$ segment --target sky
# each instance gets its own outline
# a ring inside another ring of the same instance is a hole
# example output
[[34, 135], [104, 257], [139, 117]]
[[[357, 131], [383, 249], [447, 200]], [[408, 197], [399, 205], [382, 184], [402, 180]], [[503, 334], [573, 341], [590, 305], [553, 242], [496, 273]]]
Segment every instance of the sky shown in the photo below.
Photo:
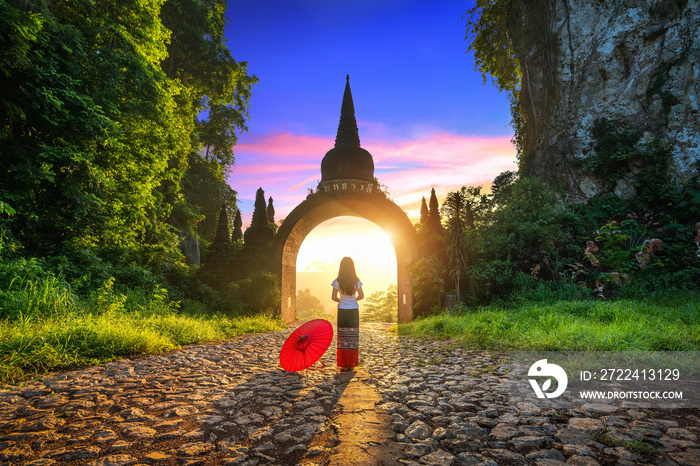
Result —
[[[467, 184], [488, 186], [499, 172], [517, 169], [508, 99], [475, 71], [472, 54], [467, 53], [466, 23], [462, 16], [474, 2], [446, 0], [356, 0], [348, 2], [321, 0], [229, 0], [226, 38], [234, 59], [248, 62], [248, 72], [261, 80], [253, 89], [247, 132], [239, 134], [234, 151], [236, 163], [227, 180], [237, 194], [245, 226], [250, 222], [256, 190], [262, 186], [267, 198], [272, 196], [278, 222], [305, 199], [309, 189], [315, 189], [320, 178], [320, 164], [325, 153], [333, 147], [339, 120], [346, 75], [349, 75], [361, 145], [373, 155], [376, 176], [388, 189], [390, 197], [417, 223], [422, 196], [428, 198], [433, 186], [441, 202], [447, 193]], [[331, 249], [319, 246], [331, 232], [328, 225], [321, 225], [308, 236], [304, 244], [318, 242], [315, 252], [329, 255]], [[356, 221], [345, 224], [346, 230], [356, 232], [372, 225]], [[311, 252], [300, 256], [298, 270], [306, 269], [313, 260]], [[336, 245], [345, 242], [338, 237], [344, 220], [334, 221]]]

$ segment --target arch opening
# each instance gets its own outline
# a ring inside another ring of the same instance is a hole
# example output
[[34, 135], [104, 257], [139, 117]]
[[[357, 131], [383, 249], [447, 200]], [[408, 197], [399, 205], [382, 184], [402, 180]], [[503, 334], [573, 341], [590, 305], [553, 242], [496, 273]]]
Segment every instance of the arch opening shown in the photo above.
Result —
[[[321, 223], [310, 232], [303, 241], [298, 253], [296, 264], [296, 287], [297, 291], [296, 312], [297, 319], [304, 320], [321, 317], [334, 320], [336, 315], [336, 304], [331, 299], [331, 283], [336, 276], [340, 260], [345, 256], [352, 257], [355, 263], [358, 276], [362, 281], [366, 300], [360, 302], [360, 316], [362, 321], [396, 321], [398, 316], [398, 297], [386, 292], [393, 286], [395, 291], [398, 282], [396, 253], [390, 237], [385, 231], [370, 221], [357, 217], [342, 216], [327, 220]], [[328, 317], [312, 311], [313, 306], [318, 304], [312, 297], [318, 298]], [[376, 293], [375, 298], [380, 297], [385, 298], [377, 302], [372, 297]], [[392, 299], [386, 299], [388, 294]]]
[[286, 322], [294, 321], [296, 302], [296, 267], [299, 250], [306, 236], [318, 225], [329, 219], [346, 216], [363, 218], [376, 225], [389, 235], [396, 255], [397, 273], [398, 319], [399, 323], [410, 322], [414, 318], [409, 267], [417, 256], [417, 245], [415, 229], [403, 210], [386, 197], [377, 195], [369, 196], [365, 193], [348, 191], [337, 192], [332, 195], [324, 194], [315, 194], [310, 196], [290, 213], [281, 225], [277, 235], [277, 255], [281, 279], [281, 303], [280, 310], [281, 318]]

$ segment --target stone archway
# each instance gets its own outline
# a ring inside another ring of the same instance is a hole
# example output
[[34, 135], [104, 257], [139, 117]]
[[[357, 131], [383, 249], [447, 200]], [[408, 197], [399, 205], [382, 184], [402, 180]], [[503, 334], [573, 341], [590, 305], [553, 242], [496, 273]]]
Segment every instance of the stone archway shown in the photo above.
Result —
[[402, 323], [411, 322], [414, 318], [409, 267], [417, 258], [416, 232], [405, 212], [381, 193], [352, 190], [356, 185], [339, 183], [337, 191], [323, 192], [310, 195], [287, 216], [277, 232], [276, 263], [281, 265], [281, 317], [286, 323], [295, 319], [296, 299], [296, 265], [298, 252], [306, 236], [317, 226], [327, 220], [337, 217], [350, 216], [363, 218], [377, 225], [390, 236], [395, 251], [397, 263], [398, 320]]

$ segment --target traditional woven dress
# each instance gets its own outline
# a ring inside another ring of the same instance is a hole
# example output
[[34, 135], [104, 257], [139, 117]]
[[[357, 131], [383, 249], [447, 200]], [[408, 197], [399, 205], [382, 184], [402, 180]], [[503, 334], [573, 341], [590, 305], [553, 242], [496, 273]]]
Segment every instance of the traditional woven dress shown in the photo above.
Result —
[[[338, 329], [337, 342], [337, 365], [340, 367], [355, 367], [359, 365], [359, 307], [355, 295], [346, 295], [341, 291], [337, 280], [333, 280], [332, 286], [338, 291], [339, 298], [337, 324]], [[361, 289], [362, 283], [359, 279], [355, 289]]]

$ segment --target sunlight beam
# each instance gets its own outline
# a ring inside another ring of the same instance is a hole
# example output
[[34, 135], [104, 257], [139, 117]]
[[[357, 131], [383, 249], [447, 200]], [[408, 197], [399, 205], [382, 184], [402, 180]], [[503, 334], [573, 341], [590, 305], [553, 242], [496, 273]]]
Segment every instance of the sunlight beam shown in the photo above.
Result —
[[298, 253], [296, 266], [297, 274], [297, 290], [310, 289], [311, 294], [319, 298], [323, 304], [326, 312], [335, 316], [336, 305], [331, 299], [331, 283], [336, 277], [341, 259], [346, 256], [351, 257], [355, 263], [358, 276], [363, 283], [363, 290], [366, 297], [377, 291], [385, 291], [391, 285], [397, 283], [397, 264], [396, 255], [389, 235], [376, 225], [364, 219], [352, 217], [338, 217], [319, 224], [305, 239]]

